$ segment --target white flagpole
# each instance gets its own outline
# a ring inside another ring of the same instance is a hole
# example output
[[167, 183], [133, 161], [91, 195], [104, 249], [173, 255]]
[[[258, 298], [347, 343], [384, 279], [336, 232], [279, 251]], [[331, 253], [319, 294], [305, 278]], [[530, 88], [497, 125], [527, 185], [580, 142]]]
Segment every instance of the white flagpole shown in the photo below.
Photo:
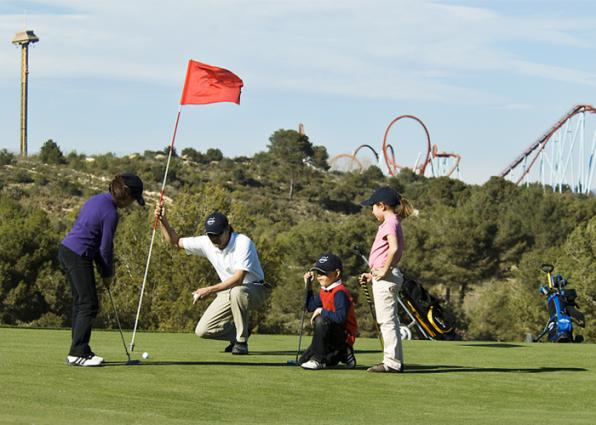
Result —
[[[150, 244], [141, 290], [132, 337], [130, 345], [130, 351], [133, 352], [135, 345], [135, 337], [137, 329], [141, 307], [149, 269], [152, 252], [158, 221], [156, 217], [153, 227]], [[178, 111], [175, 123], [175, 126], [171, 142], [165, 171], [162, 184], [159, 201], [160, 205], [163, 201], [165, 187], [167, 179], [167, 176], [171, 159], [178, 126], [182, 105], [180, 105]]]

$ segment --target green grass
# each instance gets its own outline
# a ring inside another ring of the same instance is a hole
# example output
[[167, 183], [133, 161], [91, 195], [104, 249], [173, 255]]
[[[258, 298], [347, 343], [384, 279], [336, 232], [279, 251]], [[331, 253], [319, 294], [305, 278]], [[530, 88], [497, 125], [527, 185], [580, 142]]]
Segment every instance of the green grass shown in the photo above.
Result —
[[122, 365], [126, 358], [118, 332], [94, 331], [92, 347], [112, 363], [100, 368], [67, 367], [64, 362], [70, 336], [68, 330], [51, 330], [0, 328], [0, 423], [5, 424], [252, 424], [475, 424], [594, 424], [595, 371], [596, 345], [527, 344], [409, 341], [404, 344], [407, 370], [404, 374], [369, 374], [363, 369], [381, 360], [377, 339], [358, 339], [356, 347], [358, 370], [333, 369], [306, 371], [285, 362], [295, 356], [297, 337], [254, 335], [250, 341], [251, 356], [234, 356], [221, 352], [226, 343], [198, 339], [191, 333], [137, 333], [136, 359], [144, 351], [151, 352], [151, 358], [136, 366]]

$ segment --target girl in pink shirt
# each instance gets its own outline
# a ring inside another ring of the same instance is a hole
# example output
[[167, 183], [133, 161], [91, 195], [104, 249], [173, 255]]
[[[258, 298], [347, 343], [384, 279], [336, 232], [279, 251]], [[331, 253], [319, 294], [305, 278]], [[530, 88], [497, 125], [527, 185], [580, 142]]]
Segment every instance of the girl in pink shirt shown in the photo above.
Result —
[[401, 225], [401, 220], [411, 215], [413, 211], [411, 203], [390, 187], [381, 187], [376, 190], [370, 198], [362, 202], [362, 206], [372, 206], [372, 212], [376, 219], [381, 222], [371, 249], [368, 262], [371, 272], [362, 274], [360, 278], [360, 284], [366, 284], [372, 281], [372, 288], [377, 320], [379, 324], [384, 343], [384, 359], [381, 363], [366, 370], [370, 372], [385, 372], [394, 373], [403, 371], [403, 355], [400, 332], [397, 296], [403, 281], [403, 277], [397, 265], [404, 251], [404, 240]]

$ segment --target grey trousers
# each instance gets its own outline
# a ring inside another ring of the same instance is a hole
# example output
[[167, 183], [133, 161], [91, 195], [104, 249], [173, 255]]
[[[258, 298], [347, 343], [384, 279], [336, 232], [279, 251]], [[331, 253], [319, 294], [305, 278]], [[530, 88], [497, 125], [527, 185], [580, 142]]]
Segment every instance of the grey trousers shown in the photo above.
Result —
[[250, 311], [261, 307], [265, 302], [271, 291], [270, 287], [259, 284], [253, 284], [249, 283], [233, 287], [233, 288], [218, 293], [215, 299], [209, 306], [199, 321], [195, 330], [195, 334], [202, 338], [246, 342], [248, 338], [249, 330], [249, 323]]

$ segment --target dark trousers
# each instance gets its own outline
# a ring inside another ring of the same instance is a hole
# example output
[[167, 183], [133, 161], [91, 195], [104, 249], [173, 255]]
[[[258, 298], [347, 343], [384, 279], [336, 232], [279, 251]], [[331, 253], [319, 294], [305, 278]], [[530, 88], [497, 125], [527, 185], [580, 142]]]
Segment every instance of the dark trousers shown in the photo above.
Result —
[[337, 365], [340, 361], [345, 362], [347, 354], [346, 333], [343, 325], [338, 324], [327, 318], [320, 316], [316, 316], [314, 323], [313, 335], [311, 344], [300, 357], [299, 362], [303, 363], [311, 359], [327, 365]]
[[93, 260], [90, 258], [80, 256], [65, 246], [60, 245], [58, 254], [59, 260], [66, 275], [67, 280], [71, 287], [73, 299], [72, 322], [72, 341], [69, 353], [72, 356], [86, 356], [92, 354], [89, 344], [93, 322], [97, 315], [99, 308], [94, 271]]

